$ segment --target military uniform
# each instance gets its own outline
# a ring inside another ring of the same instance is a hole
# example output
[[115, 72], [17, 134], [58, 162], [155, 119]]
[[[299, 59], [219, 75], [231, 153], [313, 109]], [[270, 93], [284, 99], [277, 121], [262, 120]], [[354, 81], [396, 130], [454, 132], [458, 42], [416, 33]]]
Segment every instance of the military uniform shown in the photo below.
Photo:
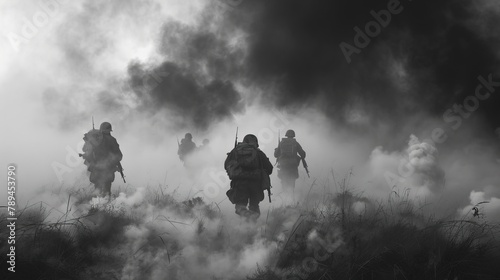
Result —
[[184, 136], [186, 137], [182, 139], [180, 144], [178, 148], [178, 152], [179, 158], [183, 161], [185, 161], [186, 156], [190, 153], [191, 153], [196, 149], [196, 145], [192, 140], [192, 135], [189, 133], [188, 133]]
[[116, 139], [110, 135], [111, 127], [110, 123], [104, 122], [101, 126], [100, 130], [102, 134], [102, 139], [98, 145], [93, 146], [89, 153], [84, 155], [84, 157], [89, 163], [88, 169], [90, 172], [90, 182], [94, 183], [96, 189], [100, 191], [101, 194], [106, 195], [111, 195], [111, 185], [115, 178], [115, 173], [118, 169], [117, 165], [122, 160], [123, 156]]
[[[231, 188], [227, 194], [232, 203], [235, 204], [236, 214], [254, 220], [260, 216], [260, 211], [259, 204], [265, 197], [262, 185], [263, 176], [268, 176], [272, 173], [273, 167], [266, 155], [259, 149], [257, 139], [255, 136], [249, 137], [246, 135], [243, 143], [237, 144], [240, 145], [248, 144], [253, 146], [256, 152], [255, 154], [258, 165], [256, 168], [244, 168], [238, 178], [233, 178], [231, 181]], [[231, 163], [236, 160], [238, 146], [228, 154], [224, 164], [225, 169], [230, 173]], [[265, 175], [261, 174], [265, 171]]]
[[298, 167], [300, 163], [301, 159], [306, 157], [306, 153], [298, 142], [293, 138], [295, 134], [293, 130], [289, 130], [286, 134], [287, 138], [283, 138], [280, 142], [278, 147], [275, 149], [274, 154], [278, 161], [278, 178], [280, 178], [282, 185], [284, 189], [294, 189], [296, 180], [299, 176], [298, 171]]

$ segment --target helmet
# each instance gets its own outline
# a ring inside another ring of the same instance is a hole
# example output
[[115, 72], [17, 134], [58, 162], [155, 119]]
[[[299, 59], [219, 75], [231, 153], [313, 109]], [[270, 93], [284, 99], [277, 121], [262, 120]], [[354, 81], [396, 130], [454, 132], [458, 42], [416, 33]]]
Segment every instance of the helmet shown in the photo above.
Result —
[[106, 132], [108, 133], [112, 131], [112, 127], [110, 123], [108, 122], [103, 122], [100, 126], [100, 131], [102, 132]]
[[291, 137], [291, 138], [295, 137], [295, 133], [294, 130], [290, 130], [292, 129], [288, 130], [287, 131], [285, 135], [287, 137]]
[[258, 140], [256, 136], [252, 134], [248, 134], [243, 138], [243, 142], [249, 144], [255, 144], [257, 148], [258, 146], [259, 148], [258, 141]]
[[192, 134], [190, 133], [186, 133], [185, 136], [186, 139], [192, 139]]

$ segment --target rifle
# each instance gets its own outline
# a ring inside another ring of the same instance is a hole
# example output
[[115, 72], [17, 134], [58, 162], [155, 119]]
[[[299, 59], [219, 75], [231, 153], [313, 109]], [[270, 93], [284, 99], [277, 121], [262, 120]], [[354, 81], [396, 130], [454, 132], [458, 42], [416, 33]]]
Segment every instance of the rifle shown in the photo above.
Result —
[[304, 158], [301, 158], [301, 159], [303, 166], [305, 169], [308, 176], [309, 179], [310, 177], [307, 163]]
[[92, 122], [93, 130], [95, 130], [94, 123], [94, 119], [92, 115]]
[[118, 161], [117, 165], [118, 173], [119, 171], [124, 182], [125, 184], [126, 182], [125, 177], [123, 172], [123, 168], [120, 161], [119, 163]]
[[236, 134], [234, 146], [235, 148], [237, 146], [238, 132], [238, 128], [237, 126], [236, 133]]
[[178, 138], [177, 136], [178, 147], [180, 147], [180, 143]]

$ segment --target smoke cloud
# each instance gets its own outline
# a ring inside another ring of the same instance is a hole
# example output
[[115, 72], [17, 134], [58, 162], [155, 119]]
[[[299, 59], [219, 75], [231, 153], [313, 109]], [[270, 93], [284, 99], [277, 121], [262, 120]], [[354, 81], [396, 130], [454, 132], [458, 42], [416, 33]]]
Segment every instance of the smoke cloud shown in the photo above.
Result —
[[[264, 87], [274, 89], [264, 92], [266, 102], [271, 99], [279, 108], [299, 107], [321, 99], [321, 105], [316, 107], [337, 121], [352, 125], [350, 117], [360, 111], [368, 116], [364, 129], [377, 128], [381, 123], [390, 124], [390, 133], [402, 132], [409, 135], [407, 123], [411, 116], [423, 113], [430, 116], [441, 117], [445, 110], [455, 103], [460, 103], [466, 96], [474, 93], [479, 75], [486, 75], [498, 72], [498, 35], [492, 27], [498, 20], [498, 7], [491, 1], [442, 1], [438, 3], [431, 1], [319, 1], [284, 1], [245, 1], [232, 18], [231, 23], [242, 27], [248, 34], [248, 76]], [[393, 14], [387, 26], [382, 28], [378, 36], [371, 38], [369, 44], [351, 57], [352, 63], [348, 64], [339, 46], [343, 41], [354, 46], [355, 26], [365, 31], [365, 24], [375, 19], [370, 11], [378, 12], [387, 9], [391, 2], [403, 10], [398, 14]], [[499, 118], [492, 106], [498, 103], [498, 96], [481, 104], [480, 114], [490, 127], [498, 125]]]
[[416, 177], [416, 181], [419, 186], [426, 186], [430, 191], [435, 191], [444, 186], [444, 172], [438, 162], [438, 152], [435, 147], [428, 143], [420, 142], [418, 138], [411, 134], [408, 150], [409, 163], [414, 169], [414, 174]]
[[[149, 70], [144, 69], [140, 64], [131, 64], [128, 71], [131, 78], [130, 83], [132, 88], [139, 98], [140, 103], [138, 108], [143, 110], [156, 112], [161, 109], [169, 109], [170, 116], [175, 118], [174, 122], [180, 127], [193, 127], [203, 129], [207, 129], [210, 124], [218, 122], [231, 117], [236, 113], [240, 113], [243, 108], [241, 97], [232, 82], [219, 80], [213, 80], [204, 85], [189, 73], [186, 73], [175, 64], [166, 62], [156, 68]], [[154, 79], [158, 77], [159, 84], [148, 85], [146, 81], [147, 77]], [[151, 86], [152, 90], [148, 90]], [[182, 116], [177, 118], [174, 116]], [[159, 73], [158, 76], [154, 73]]]
[[[116, 237], [109, 241], [113, 247], [112, 258], [123, 258], [123, 268], [118, 273], [121, 279], [163, 279], [166, 275], [173, 279], [197, 279], [209, 277], [220, 279], [235, 279], [244, 278], [255, 271], [256, 265], [265, 266], [271, 264], [278, 245], [276, 240], [272, 240], [272, 236], [265, 236], [260, 229], [266, 227], [264, 220], [253, 225], [232, 216], [227, 217], [213, 206], [206, 205], [200, 198], [193, 198], [180, 203], [169, 195], [161, 196], [162, 200], [154, 200], [155, 193], [145, 188], [120, 193], [116, 199], [109, 203], [105, 199], [94, 197], [89, 203], [71, 202], [72, 215], [79, 217], [81, 213], [86, 213], [93, 208], [100, 210], [82, 221], [93, 229], [100, 228], [104, 229], [109, 217], [132, 217], [134, 222], [127, 225], [117, 224], [113, 230]], [[298, 214], [291, 211], [282, 224], [293, 224], [298, 218]], [[65, 206], [64, 201], [60, 201], [61, 206]]]

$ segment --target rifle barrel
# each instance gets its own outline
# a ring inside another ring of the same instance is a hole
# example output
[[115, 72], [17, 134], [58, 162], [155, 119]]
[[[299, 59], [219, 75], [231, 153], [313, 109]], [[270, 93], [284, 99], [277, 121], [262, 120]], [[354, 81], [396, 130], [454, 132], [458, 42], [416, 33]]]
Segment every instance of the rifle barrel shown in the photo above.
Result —
[[237, 145], [238, 135], [238, 128], [237, 126], [235, 140], [234, 147], [238, 146]]

